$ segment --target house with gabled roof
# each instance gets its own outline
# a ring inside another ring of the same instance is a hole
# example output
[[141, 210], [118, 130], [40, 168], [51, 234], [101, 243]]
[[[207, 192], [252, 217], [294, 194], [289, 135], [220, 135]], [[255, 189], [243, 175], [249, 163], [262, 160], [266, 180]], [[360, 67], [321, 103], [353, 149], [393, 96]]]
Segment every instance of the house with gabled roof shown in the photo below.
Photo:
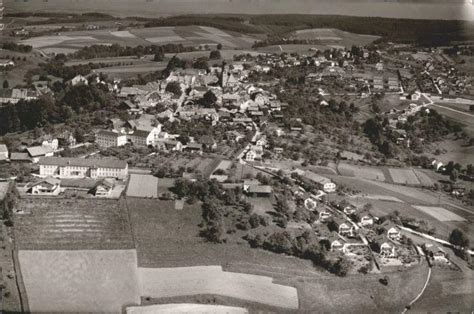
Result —
[[27, 185], [27, 192], [28, 194], [37, 195], [43, 195], [56, 196], [60, 193], [61, 189], [60, 184], [61, 180], [51, 177], [48, 177], [41, 179], [31, 184]]
[[400, 240], [401, 236], [400, 232], [399, 231], [396, 227], [391, 227], [387, 232], [387, 237], [392, 240], [396, 241]]

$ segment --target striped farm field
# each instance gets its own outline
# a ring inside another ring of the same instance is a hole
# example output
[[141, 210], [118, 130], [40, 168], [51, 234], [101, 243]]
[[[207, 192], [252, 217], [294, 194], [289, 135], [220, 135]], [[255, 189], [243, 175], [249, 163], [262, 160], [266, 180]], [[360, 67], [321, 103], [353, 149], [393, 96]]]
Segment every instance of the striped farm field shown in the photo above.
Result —
[[454, 213], [441, 207], [419, 206], [412, 206], [415, 208], [435, 218], [440, 221], [465, 221], [467, 220]]

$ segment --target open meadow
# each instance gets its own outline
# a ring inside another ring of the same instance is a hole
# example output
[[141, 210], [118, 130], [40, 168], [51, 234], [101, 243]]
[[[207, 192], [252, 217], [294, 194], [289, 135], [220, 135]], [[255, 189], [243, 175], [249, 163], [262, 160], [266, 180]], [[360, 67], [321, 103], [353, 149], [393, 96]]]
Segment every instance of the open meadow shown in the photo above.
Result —
[[137, 259], [135, 250], [60, 250], [50, 251], [20, 250], [18, 254], [23, 279], [27, 294], [30, 312], [121, 312], [125, 305], [139, 304], [140, 300], [137, 276]]
[[379, 38], [379, 36], [375, 36], [356, 34], [335, 29], [329, 28], [314, 28], [312, 29], [307, 29], [299, 30], [295, 31], [292, 37], [293, 39], [310, 40], [316, 40], [320, 41], [324, 44], [331, 45], [339, 45], [349, 49], [353, 45], [363, 46], [367, 45], [371, 43], [375, 40]]

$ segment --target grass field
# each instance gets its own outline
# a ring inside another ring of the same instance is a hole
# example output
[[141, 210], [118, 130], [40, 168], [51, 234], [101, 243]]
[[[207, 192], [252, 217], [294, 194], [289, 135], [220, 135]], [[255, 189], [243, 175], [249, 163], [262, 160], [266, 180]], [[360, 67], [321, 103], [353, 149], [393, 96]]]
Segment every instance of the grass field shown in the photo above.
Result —
[[19, 259], [23, 280], [26, 288], [30, 312], [111, 312], [120, 313], [124, 305], [136, 304], [140, 302], [136, 268], [137, 264], [136, 250], [105, 250], [69, 251], [65, 250], [59, 251], [21, 251], [19, 253]]
[[15, 236], [17, 249], [40, 250], [71, 249], [130, 249], [134, 246], [124, 200], [86, 199], [50, 199], [24, 198], [19, 201], [17, 208], [23, 212], [15, 215], [14, 219], [15, 225]]
[[348, 176], [362, 178], [370, 180], [385, 181], [386, 179], [384, 174], [382, 170], [377, 168], [371, 167], [360, 166], [343, 163], [339, 163], [337, 168], [340, 174], [344, 176]]
[[392, 168], [387, 170], [389, 171], [391, 177], [394, 182], [400, 184], [415, 185], [419, 185], [420, 183], [417, 176], [413, 170], [411, 169], [396, 169]]
[[131, 174], [126, 194], [129, 197], [158, 198], [158, 178], [151, 175], [147, 175]]
[[198, 266], [196, 267], [150, 268], [139, 268], [138, 273], [141, 289], [141, 295], [155, 298], [160, 297], [170, 297], [200, 294], [211, 294], [222, 295], [254, 302], [261, 303], [283, 308], [298, 309], [298, 299], [297, 290], [293, 287], [276, 284], [274, 284], [272, 278], [263, 276], [236, 273], [223, 271], [221, 266]]

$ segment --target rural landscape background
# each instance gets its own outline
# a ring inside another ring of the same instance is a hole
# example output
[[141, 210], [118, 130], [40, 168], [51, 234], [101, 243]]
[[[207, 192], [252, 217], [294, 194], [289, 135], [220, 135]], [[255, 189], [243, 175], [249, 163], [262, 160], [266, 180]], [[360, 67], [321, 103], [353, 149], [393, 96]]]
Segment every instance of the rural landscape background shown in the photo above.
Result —
[[0, 45], [0, 312], [10, 312], [205, 313], [377, 313], [470, 312], [474, 307], [473, 295], [474, 279], [474, 14], [472, 1], [451, 0], [5, 0]]

